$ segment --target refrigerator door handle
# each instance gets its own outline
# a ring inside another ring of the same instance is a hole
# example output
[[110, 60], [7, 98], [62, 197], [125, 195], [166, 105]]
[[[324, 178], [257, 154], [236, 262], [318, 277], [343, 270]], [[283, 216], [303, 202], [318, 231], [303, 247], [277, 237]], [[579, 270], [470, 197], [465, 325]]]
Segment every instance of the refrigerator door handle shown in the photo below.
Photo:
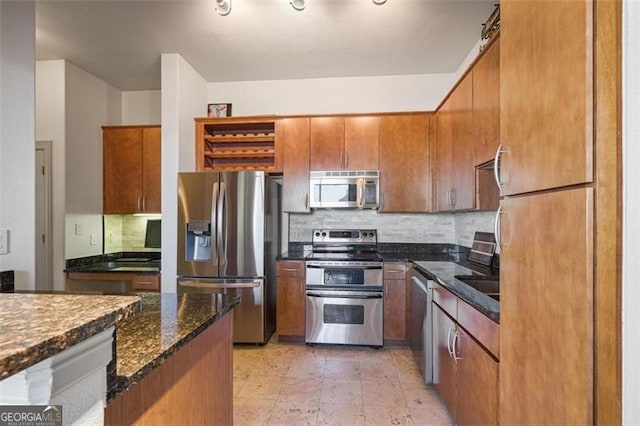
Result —
[[[219, 193], [219, 187], [218, 183], [214, 183], [212, 190], [211, 213], [211, 225], [211, 229], [212, 239], [214, 234], [217, 235], [217, 230], [215, 230], [216, 223], [217, 219], [217, 208]], [[215, 244], [211, 244], [212, 252], [212, 261], [217, 264], [218, 261], [218, 248]]]
[[184, 287], [206, 288], [211, 289], [236, 288], [256, 288], [262, 286], [263, 280], [259, 279], [248, 279], [226, 280], [214, 279], [192, 278], [178, 278], [178, 285]]
[[226, 201], [226, 183], [220, 181], [220, 194], [217, 207], [218, 211], [217, 216], [217, 232], [216, 237], [218, 250], [221, 262], [220, 261], [221, 266], [226, 264], [226, 254], [224, 248], [224, 239], [227, 235], [223, 235], [224, 227], [224, 205]]

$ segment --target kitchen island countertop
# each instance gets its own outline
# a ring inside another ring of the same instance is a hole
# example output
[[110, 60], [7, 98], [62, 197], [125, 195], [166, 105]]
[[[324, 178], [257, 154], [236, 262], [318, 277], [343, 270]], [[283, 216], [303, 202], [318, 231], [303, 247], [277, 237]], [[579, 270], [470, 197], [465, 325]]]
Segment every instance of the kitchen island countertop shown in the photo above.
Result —
[[237, 297], [231, 297], [220, 294], [189, 293], [185, 294], [165, 293], [141, 293], [142, 309], [140, 314], [119, 323], [116, 328], [116, 376], [108, 380], [107, 402], [111, 401], [139, 382], [158, 366], [231, 310], [241, 300]]
[[2, 329], [0, 336], [0, 380], [18, 373], [83, 341], [113, 326], [118, 322], [134, 315], [140, 308], [140, 298], [134, 295], [80, 295], [58, 294], [0, 294], [0, 322]]

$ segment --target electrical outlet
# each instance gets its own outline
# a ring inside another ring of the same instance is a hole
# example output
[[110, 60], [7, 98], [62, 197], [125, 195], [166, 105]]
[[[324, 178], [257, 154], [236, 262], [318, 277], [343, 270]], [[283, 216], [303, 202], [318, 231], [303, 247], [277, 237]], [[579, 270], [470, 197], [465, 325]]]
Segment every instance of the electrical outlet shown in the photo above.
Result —
[[75, 226], [75, 235], [83, 235], [84, 229], [84, 225], [81, 223], [76, 223]]
[[97, 235], [95, 234], [90, 234], [90, 245], [92, 245], [92, 246], [97, 244]]
[[9, 253], [9, 230], [7, 229], [0, 229], [0, 255]]

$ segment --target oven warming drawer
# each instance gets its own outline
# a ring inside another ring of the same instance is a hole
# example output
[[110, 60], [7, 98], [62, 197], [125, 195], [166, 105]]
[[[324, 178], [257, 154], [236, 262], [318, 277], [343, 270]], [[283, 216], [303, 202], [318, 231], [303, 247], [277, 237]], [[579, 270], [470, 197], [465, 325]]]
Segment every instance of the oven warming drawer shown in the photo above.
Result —
[[383, 346], [383, 292], [316, 290], [306, 290], [306, 343]]

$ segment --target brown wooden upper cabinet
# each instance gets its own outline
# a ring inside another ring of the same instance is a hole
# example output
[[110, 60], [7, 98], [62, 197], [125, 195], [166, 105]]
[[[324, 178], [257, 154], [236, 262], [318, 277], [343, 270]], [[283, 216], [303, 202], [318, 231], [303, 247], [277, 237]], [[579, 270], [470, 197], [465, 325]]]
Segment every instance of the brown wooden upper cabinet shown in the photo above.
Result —
[[474, 144], [474, 156], [473, 165], [478, 165], [488, 162], [494, 158], [500, 142], [500, 40], [498, 36], [495, 41], [485, 50], [472, 69], [473, 91], [473, 118]]
[[309, 182], [310, 150], [309, 141], [310, 121], [310, 117], [300, 117], [296, 118], [286, 118], [282, 120], [283, 142], [283, 211], [291, 213], [307, 213], [310, 211], [309, 204]]
[[438, 211], [463, 210], [475, 209], [475, 177], [473, 161], [473, 136], [472, 127], [473, 89], [472, 74], [468, 73], [454, 90], [436, 114], [437, 124], [435, 157], [436, 171], [436, 207]]
[[500, 139], [503, 152], [500, 159], [500, 177], [502, 184], [501, 195], [511, 195], [584, 183], [593, 181], [593, 98], [594, 94], [592, 53], [594, 48], [593, 3], [588, 1], [556, 2], [530, 2], [508, 1], [501, 4], [501, 51], [500, 55], [501, 127]]
[[161, 213], [161, 126], [103, 126], [103, 213], [110, 214]]
[[431, 113], [416, 113], [381, 116], [380, 121], [379, 162], [381, 203], [378, 211], [386, 213], [397, 212], [430, 212], [432, 207], [431, 198], [430, 141], [430, 131]]
[[337, 117], [310, 117], [310, 170], [378, 170], [378, 153], [379, 123], [378, 117], [367, 116], [347, 117], [341, 116]]

